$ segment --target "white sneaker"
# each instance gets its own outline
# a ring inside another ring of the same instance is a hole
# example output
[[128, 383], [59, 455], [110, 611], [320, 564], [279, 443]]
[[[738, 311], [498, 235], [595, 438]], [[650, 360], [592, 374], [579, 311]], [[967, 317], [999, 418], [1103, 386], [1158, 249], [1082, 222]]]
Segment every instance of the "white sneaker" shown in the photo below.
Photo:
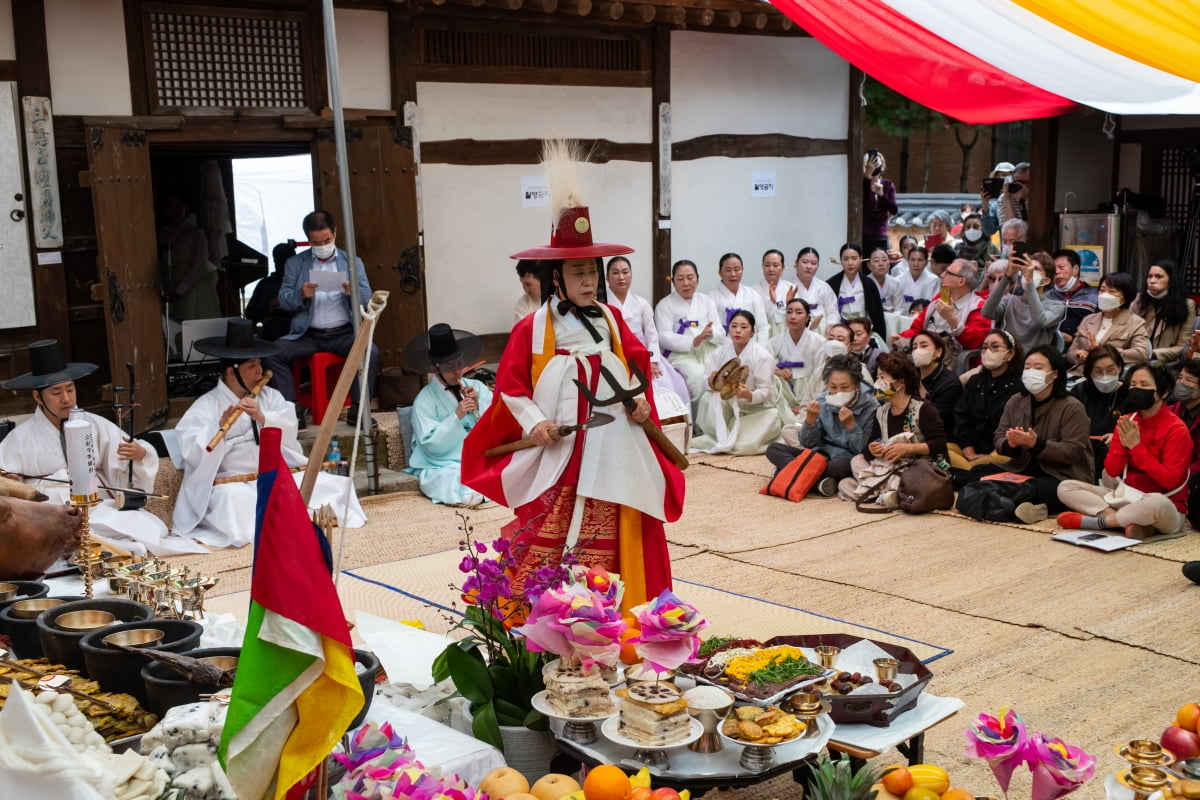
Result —
[[1022, 522], [1028, 524], [1032, 524], [1043, 521], [1048, 518], [1048, 510], [1046, 504], [1036, 504], [1028, 502], [1022, 502], [1015, 510], [1015, 516]]
[[892, 509], [898, 508], [898, 491], [893, 490], [884, 492], [879, 496], [878, 503], [885, 508]]

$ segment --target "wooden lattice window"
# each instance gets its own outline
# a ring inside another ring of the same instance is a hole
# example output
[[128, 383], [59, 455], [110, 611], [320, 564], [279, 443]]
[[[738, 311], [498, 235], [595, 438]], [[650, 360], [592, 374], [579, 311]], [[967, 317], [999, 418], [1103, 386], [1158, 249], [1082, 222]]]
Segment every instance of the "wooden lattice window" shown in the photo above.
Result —
[[261, 109], [293, 109], [309, 107], [310, 46], [305, 12], [274, 11], [270, 12], [147, 2], [143, 7], [146, 52], [152, 107], [159, 111], [186, 108]]
[[[1176, 224], [1175, 234], [1172, 238], [1172, 259], [1181, 251], [1184, 244], [1183, 239], [1187, 232], [1191, 207], [1190, 203], [1196, 181], [1200, 179], [1195, 170], [1191, 159], [1195, 157], [1191, 147], [1168, 147], [1161, 149], [1161, 171], [1160, 194], [1165, 199], [1167, 216]], [[1200, 258], [1195, 257], [1200, 253], [1200, 231], [1197, 231], [1197, 240], [1194, 244], [1192, 263], [1181, 265], [1185, 271], [1189, 292], [1200, 286]]]

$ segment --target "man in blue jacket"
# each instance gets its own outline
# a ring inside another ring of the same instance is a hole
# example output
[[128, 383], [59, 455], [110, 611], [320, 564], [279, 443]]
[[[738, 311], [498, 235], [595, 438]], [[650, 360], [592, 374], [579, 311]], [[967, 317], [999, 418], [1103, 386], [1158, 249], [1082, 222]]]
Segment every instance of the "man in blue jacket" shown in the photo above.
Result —
[[[278, 297], [279, 307], [294, 314], [289, 332], [275, 342], [281, 349], [276, 355], [263, 359], [264, 367], [274, 372], [270, 383], [288, 400], [295, 403], [297, 395], [290, 364], [319, 352], [326, 352], [347, 356], [355, 338], [350, 294], [348, 254], [335, 246], [336, 224], [328, 211], [316, 210], [306, 216], [301, 224], [311, 248], [288, 259]], [[344, 277], [340, 290], [318, 290], [318, 283], [313, 279], [316, 272], [342, 273]], [[361, 304], [365, 307], [372, 293], [361, 259], [356, 259], [355, 270]], [[372, 343], [368, 379], [369, 392], [373, 394], [379, 369], [379, 348]], [[359, 386], [356, 380], [351, 387], [352, 409], [350, 419], [356, 418]], [[307, 410], [297, 405], [297, 415], [303, 429]]]

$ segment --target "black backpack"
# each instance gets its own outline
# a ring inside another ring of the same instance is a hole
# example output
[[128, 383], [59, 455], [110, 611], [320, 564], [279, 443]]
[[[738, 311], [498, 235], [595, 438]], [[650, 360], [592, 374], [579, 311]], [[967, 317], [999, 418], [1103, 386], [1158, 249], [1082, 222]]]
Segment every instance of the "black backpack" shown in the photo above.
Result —
[[997, 522], [1016, 522], [1015, 509], [1022, 503], [1035, 501], [1036, 491], [1032, 481], [1017, 483], [999, 480], [978, 480], [967, 483], [960, 489], [955, 507], [960, 513], [978, 520]]

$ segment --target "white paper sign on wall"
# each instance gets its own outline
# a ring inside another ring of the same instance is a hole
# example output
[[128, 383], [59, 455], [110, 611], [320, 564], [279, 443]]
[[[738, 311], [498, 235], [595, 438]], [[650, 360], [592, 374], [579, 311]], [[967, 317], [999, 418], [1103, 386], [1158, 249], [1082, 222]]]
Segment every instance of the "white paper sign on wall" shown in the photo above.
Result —
[[775, 171], [752, 171], [751, 180], [751, 196], [757, 198], [772, 198], [776, 196], [776, 175]]
[[33, 280], [21, 152], [21, 129], [15, 82], [0, 82], [0, 155], [0, 229], [0, 330], [36, 325], [35, 303]]
[[522, 176], [521, 181], [521, 207], [525, 208], [534, 207], [547, 207], [549, 200], [546, 178], [542, 176]]

